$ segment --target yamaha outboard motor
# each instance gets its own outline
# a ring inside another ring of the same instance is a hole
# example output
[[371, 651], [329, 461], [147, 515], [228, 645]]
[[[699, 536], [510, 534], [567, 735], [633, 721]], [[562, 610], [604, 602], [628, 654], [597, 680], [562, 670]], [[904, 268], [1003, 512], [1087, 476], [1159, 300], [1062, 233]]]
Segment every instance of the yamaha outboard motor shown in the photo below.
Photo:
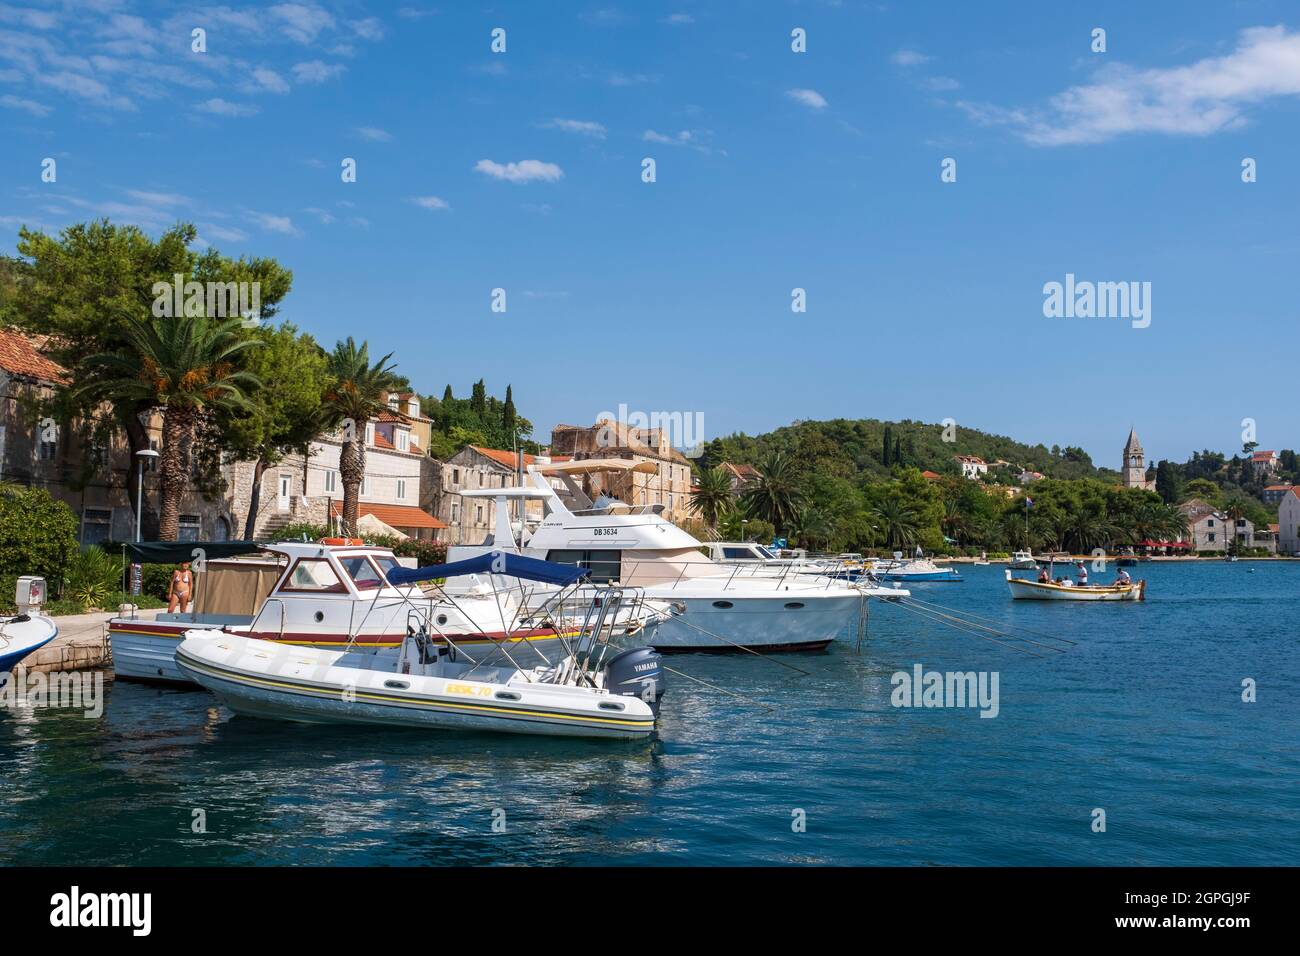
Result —
[[605, 667], [605, 687], [611, 693], [626, 696], [638, 697], [650, 705], [657, 717], [659, 709], [659, 701], [665, 690], [664, 674], [660, 655], [650, 647], [643, 647], [625, 651], [612, 658]]

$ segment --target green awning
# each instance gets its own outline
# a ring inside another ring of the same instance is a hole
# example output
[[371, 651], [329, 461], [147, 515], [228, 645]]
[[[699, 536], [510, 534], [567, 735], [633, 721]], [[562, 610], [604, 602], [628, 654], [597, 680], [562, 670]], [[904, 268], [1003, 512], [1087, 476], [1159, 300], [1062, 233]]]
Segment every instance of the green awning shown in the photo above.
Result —
[[176, 564], [195, 561], [201, 557], [205, 560], [217, 560], [256, 552], [260, 546], [256, 541], [232, 541], [210, 542], [195, 541], [191, 542], [154, 542], [124, 543], [124, 547], [132, 563], [149, 564]]

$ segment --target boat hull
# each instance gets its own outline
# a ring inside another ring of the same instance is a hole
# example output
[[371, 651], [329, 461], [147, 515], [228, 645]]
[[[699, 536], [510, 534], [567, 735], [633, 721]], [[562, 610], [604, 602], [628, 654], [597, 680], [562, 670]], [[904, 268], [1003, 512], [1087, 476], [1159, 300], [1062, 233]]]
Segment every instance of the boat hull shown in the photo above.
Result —
[[698, 652], [719, 653], [747, 649], [768, 652], [824, 650], [839, 634], [856, 625], [864, 598], [856, 592], [848, 591], [841, 595], [815, 597], [794, 592], [766, 597], [745, 596], [732, 599], [721, 596], [670, 598], [668, 593], [661, 596], [686, 606], [685, 613], [663, 622], [648, 643], [662, 653]]
[[52, 619], [39, 615], [32, 615], [27, 621], [18, 621], [12, 618], [0, 623], [0, 685], [6, 683], [10, 672], [25, 658], [51, 641], [58, 635], [58, 628]]
[[[187, 631], [201, 630], [221, 631], [222, 626], [172, 622], [163, 624], [123, 619], [109, 621], [109, 635], [115, 677], [130, 680], [174, 684], [193, 684], [192, 680], [175, 662], [175, 653]], [[479, 635], [459, 637], [452, 634], [452, 640], [466, 655], [476, 659], [490, 658], [493, 663], [508, 663], [506, 652], [521, 666], [530, 667], [554, 660], [565, 653], [560, 639], [551, 632], [530, 632], [529, 638]], [[265, 635], [272, 642], [296, 646], [339, 650], [349, 645], [346, 636], [337, 634], [287, 633], [282, 642], [277, 635]], [[353, 646], [366, 651], [398, 647], [404, 635], [367, 634], [361, 636]], [[504, 651], [493, 650], [504, 645]]]
[[1093, 587], [1083, 586], [1067, 587], [1014, 578], [1008, 570], [1007, 582], [1012, 598], [1019, 600], [1116, 602], [1140, 601], [1145, 599], [1145, 580], [1126, 585], [1117, 585]]
[[202, 636], [184, 641], [175, 658], [180, 669], [238, 714], [308, 724], [365, 724], [453, 731], [507, 732], [534, 735], [644, 740], [655, 732], [655, 716], [649, 705], [633, 697], [583, 691], [574, 687], [533, 684], [524, 685], [409, 675], [332, 664], [340, 655], [293, 649], [263, 641]]

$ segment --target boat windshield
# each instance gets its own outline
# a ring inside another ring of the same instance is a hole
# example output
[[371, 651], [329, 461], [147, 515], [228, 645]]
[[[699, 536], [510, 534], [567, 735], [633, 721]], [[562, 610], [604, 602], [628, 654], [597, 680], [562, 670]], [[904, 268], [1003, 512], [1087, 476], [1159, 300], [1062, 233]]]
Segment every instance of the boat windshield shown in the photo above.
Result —
[[756, 549], [764, 559], [768, 559], [775, 560], [777, 556], [767, 548], [760, 545], [755, 545]]
[[395, 559], [387, 555], [381, 556], [357, 555], [339, 558], [340, 563], [359, 590], [375, 589], [383, 586], [388, 572], [400, 566]]

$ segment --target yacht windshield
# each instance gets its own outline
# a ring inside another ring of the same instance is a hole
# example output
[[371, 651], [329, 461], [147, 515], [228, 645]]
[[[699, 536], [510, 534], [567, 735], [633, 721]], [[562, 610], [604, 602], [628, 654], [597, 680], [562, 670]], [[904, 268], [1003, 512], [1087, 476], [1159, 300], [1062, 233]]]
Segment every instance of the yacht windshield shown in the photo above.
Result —
[[339, 558], [340, 562], [359, 590], [375, 589], [382, 586], [385, 579], [380, 573], [381, 567], [385, 575], [392, 568], [397, 566], [397, 562], [389, 557], [374, 557], [362, 555]]
[[758, 545], [755, 549], [766, 559], [775, 559], [776, 555], [764, 546]]

